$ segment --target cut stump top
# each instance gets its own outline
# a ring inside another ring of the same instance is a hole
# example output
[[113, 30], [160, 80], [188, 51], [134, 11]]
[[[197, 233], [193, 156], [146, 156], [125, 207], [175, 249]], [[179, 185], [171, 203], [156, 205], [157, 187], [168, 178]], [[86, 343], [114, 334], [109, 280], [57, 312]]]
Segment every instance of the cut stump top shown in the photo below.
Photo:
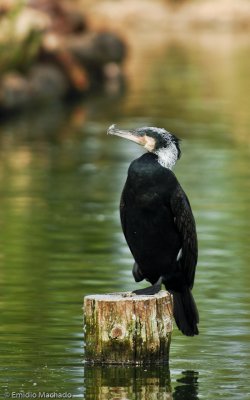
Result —
[[94, 294], [85, 296], [85, 301], [87, 300], [104, 301], [108, 302], [109, 301], [139, 301], [143, 301], [151, 299], [160, 299], [166, 297], [168, 297], [170, 301], [171, 300], [171, 296], [169, 292], [162, 290], [157, 293], [153, 295], [138, 295], [132, 292], [117, 292], [105, 294]]

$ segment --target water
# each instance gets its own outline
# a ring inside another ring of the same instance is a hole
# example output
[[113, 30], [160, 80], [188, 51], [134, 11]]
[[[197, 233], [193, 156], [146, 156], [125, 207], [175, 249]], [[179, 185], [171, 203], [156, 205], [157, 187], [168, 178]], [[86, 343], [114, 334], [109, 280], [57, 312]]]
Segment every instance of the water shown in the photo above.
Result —
[[[249, 376], [249, 284], [250, 280], [249, 231], [250, 178], [250, 100], [247, 89], [250, 83], [249, 42], [246, 37], [233, 37], [222, 34], [215, 40], [210, 35], [188, 38], [163, 39], [156, 49], [147, 50], [129, 78], [127, 91], [122, 96], [104, 95], [66, 107], [60, 104], [28, 112], [23, 116], [16, 116], [2, 123], [0, 129], [0, 264], [0, 306], [1, 396], [36, 398], [40, 393], [61, 394], [87, 400], [105, 399], [186, 399], [250, 399]], [[200, 312], [200, 336], [186, 339], [175, 328], [172, 341], [169, 367], [131, 367], [107, 368], [84, 366], [82, 320], [82, 301], [85, 294], [130, 290], [135, 287], [131, 273], [132, 260], [121, 231], [118, 210], [119, 197], [130, 161], [141, 154], [141, 149], [134, 144], [105, 134], [107, 126], [116, 122], [126, 128], [149, 124], [165, 127], [183, 138], [182, 145], [183, 155], [175, 171], [191, 202], [197, 223], [199, 242], [199, 260], [194, 293]]]

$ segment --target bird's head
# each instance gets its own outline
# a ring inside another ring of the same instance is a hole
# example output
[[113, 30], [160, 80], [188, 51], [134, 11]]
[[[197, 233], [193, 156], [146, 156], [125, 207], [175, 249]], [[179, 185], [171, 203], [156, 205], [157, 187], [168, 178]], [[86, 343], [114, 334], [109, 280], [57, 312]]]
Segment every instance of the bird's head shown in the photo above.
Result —
[[135, 129], [129, 130], [118, 129], [115, 125], [111, 125], [108, 129], [107, 133], [113, 135], [119, 136], [129, 140], [133, 141], [142, 146], [148, 151], [157, 155], [159, 163], [163, 166], [167, 168], [172, 169], [176, 162], [181, 156], [181, 151], [179, 145], [180, 140], [174, 135], [168, 132], [164, 128], [150, 127], [143, 127]]

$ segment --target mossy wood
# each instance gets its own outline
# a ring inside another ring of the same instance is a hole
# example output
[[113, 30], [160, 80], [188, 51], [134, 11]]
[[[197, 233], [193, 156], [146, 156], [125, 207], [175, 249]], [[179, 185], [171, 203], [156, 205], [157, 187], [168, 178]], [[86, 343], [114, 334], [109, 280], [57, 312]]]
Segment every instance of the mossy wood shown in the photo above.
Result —
[[102, 295], [90, 295], [85, 297], [84, 302], [85, 332], [85, 357], [86, 361], [94, 363], [121, 364], [133, 364], [156, 363], [160, 364], [168, 362], [170, 341], [173, 324], [171, 295], [165, 291], [161, 291], [155, 295], [148, 295], [138, 296], [130, 292], [108, 294]]

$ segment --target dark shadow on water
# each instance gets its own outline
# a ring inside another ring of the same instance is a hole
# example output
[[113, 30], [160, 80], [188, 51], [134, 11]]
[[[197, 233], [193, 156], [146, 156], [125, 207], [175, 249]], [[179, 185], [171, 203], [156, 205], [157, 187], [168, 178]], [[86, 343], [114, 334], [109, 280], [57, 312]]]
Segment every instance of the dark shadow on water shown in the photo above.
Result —
[[182, 371], [181, 376], [181, 377], [177, 379], [177, 383], [178, 383], [173, 393], [173, 400], [197, 400], [199, 399], [198, 394], [198, 377], [199, 373], [197, 371], [187, 370], [186, 371]]
[[177, 378], [174, 389], [172, 389], [169, 366], [166, 365], [162, 366], [95, 366], [86, 364], [84, 372], [85, 388], [85, 400], [120, 400], [124, 399], [149, 400], [157, 399], [176, 400], [198, 400], [198, 372], [194, 371], [183, 371], [180, 378]]

